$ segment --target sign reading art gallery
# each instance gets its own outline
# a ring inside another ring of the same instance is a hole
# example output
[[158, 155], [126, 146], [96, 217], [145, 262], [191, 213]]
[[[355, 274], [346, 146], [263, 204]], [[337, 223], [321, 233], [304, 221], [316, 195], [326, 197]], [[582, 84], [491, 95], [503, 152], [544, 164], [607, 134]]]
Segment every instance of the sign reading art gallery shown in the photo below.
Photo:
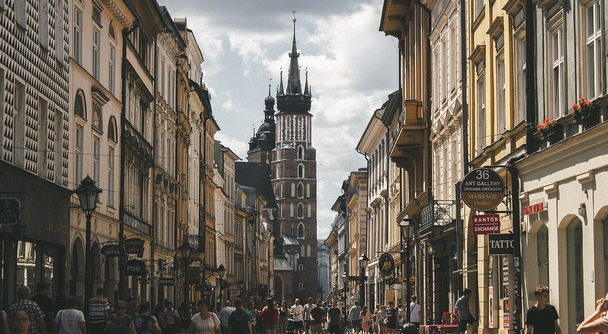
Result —
[[471, 208], [478, 211], [486, 211], [494, 209], [501, 203], [504, 196], [505, 190], [504, 182], [498, 173], [491, 169], [487, 168], [477, 168], [468, 173], [463, 180], [461, 184], [461, 192], [463, 201]]

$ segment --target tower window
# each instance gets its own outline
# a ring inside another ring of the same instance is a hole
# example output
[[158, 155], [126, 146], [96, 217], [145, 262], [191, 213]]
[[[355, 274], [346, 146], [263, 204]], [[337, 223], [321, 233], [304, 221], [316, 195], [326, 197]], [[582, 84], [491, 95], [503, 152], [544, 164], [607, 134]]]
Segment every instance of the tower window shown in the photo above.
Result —
[[304, 159], [304, 148], [302, 146], [298, 146], [297, 159], [302, 160]]
[[300, 164], [299, 166], [298, 164], [298, 178], [302, 178], [306, 177], [303, 175], [305, 174], [304, 165]]
[[304, 224], [302, 223], [301, 222], [298, 226], [298, 231], [297, 238], [300, 239], [304, 239], [305, 237], [305, 233]]
[[303, 198], [304, 196], [303, 187], [302, 183], [299, 183], [297, 186], [297, 190], [296, 192], [297, 198]]

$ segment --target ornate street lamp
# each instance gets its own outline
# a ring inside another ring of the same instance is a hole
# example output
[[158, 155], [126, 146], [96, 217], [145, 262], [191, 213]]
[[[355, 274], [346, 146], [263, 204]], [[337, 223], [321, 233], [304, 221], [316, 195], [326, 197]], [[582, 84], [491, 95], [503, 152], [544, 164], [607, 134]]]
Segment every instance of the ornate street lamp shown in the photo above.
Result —
[[365, 274], [365, 269], [367, 266], [369, 262], [369, 258], [367, 257], [365, 253], [364, 253], [359, 257], [360, 275], [359, 300], [359, 303], [361, 306], [365, 305], [365, 282], [367, 278]]
[[73, 192], [77, 194], [80, 202], [80, 206], [86, 217], [85, 242], [85, 281], [84, 312], [88, 321], [89, 315], [90, 298], [92, 297], [92, 276], [93, 272], [92, 263], [91, 238], [91, 217], [96, 208], [99, 194], [102, 190], [95, 186], [95, 182], [87, 175], [81, 182], [78, 188]]
[[[411, 284], [410, 280], [411, 272], [411, 263], [410, 258], [411, 248], [410, 241], [411, 235], [413, 231], [414, 225], [414, 219], [408, 215], [406, 215], [399, 224], [401, 231], [401, 264], [404, 265], [405, 263], [405, 276], [402, 284], [406, 284], [406, 298], [405, 302], [406, 306], [407, 323], [410, 323], [410, 311], [411, 289]], [[403, 233], [405, 230], [405, 240], [406, 244], [404, 246], [404, 238]]]
[[192, 248], [188, 241], [186, 236], [181, 246], [178, 249], [181, 253], [184, 264], [184, 276], [185, 280], [184, 285], [184, 302], [188, 302], [189, 293], [188, 268], [189, 264], [189, 260]]

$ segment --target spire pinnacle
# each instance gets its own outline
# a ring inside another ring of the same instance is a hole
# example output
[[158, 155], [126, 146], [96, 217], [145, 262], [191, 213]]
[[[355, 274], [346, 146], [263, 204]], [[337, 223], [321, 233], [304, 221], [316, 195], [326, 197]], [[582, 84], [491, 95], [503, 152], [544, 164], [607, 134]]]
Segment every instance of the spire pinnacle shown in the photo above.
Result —
[[269, 79], [269, 83], [268, 88], [269, 86], [269, 92], [268, 96], [271, 96], [271, 83], [272, 79], [270, 77]]
[[304, 95], [310, 95], [308, 84], [308, 69], [306, 66], [305, 71], [305, 85]]
[[283, 77], [283, 70], [281, 66], [280, 73], [280, 83], [278, 88], [277, 89], [277, 95], [284, 95]]
[[293, 95], [302, 93], [301, 86], [299, 69], [298, 60], [299, 54], [297, 51], [296, 41], [295, 30], [296, 25], [295, 10], [291, 12], [294, 14], [293, 21], [293, 38], [292, 51], [288, 54], [291, 59], [288, 75], [287, 94], [291, 94]]

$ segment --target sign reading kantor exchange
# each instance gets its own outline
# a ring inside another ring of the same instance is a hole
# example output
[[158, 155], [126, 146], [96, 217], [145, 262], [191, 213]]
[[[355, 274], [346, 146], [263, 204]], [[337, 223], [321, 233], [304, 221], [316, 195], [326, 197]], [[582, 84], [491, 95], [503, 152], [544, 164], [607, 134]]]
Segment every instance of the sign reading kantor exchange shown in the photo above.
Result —
[[478, 211], [486, 211], [494, 209], [501, 203], [504, 196], [505, 188], [503, 180], [498, 173], [491, 169], [487, 168], [477, 168], [468, 173], [463, 180], [461, 184], [461, 192], [463, 201], [471, 208]]

